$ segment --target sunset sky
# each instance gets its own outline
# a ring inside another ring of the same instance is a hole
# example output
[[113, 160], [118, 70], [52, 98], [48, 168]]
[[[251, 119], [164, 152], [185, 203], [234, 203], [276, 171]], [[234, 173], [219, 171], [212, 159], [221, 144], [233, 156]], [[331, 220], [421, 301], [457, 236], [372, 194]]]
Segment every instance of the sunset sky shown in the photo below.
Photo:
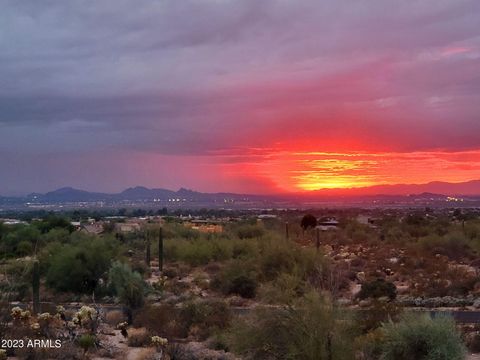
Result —
[[37, 1], [0, 0], [0, 195], [49, 191], [66, 185], [93, 191], [117, 192], [134, 185], [175, 189], [182, 187], [211, 192], [224, 191], [255, 193], [272, 193], [404, 183], [425, 183], [436, 180], [458, 182], [480, 178], [480, 1], [476, 0], [347, 0], [191, 0], [149, 1], [117, 0]]

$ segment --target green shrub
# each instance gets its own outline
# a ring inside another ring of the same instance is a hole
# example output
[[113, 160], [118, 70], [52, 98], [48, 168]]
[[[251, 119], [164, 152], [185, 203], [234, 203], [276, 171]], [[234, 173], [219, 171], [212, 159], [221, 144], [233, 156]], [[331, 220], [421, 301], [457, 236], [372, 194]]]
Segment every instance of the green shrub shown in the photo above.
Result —
[[357, 296], [359, 299], [376, 298], [386, 297], [393, 301], [396, 297], [396, 287], [393, 283], [386, 281], [383, 279], [377, 279], [370, 282], [363, 283], [360, 291]]
[[133, 322], [134, 327], [144, 327], [148, 329], [150, 333], [163, 337], [169, 338], [182, 338], [188, 336], [188, 328], [182, 327], [184, 325], [180, 319], [180, 314], [179, 309], [172, 305], [168, 304], [161, 304], [159, 305], [148, 305], [142, 308], [137, 312]]
[[42, 236], [43, 240], [43, 242], [48, 244], [49, 243], [54, 242], [67, 243], [70, 239], [70, 233], [67, 229], [63, 228], [56, 228], [52, 229], [47, 233]]
[[370, 307], [358, 313], [358, 325], [362, 331], [367, 332], [379, 328], [384, 323], [391, 320], [396, 321], [400, 318], [403, 309], [394, 302], [381, 301], [377, 299], [374, 299]]
[[289, 304], [294, 300], [304, 295], [308, 286], [302, 278], [296, 274], [283, 273], [272, 281], [265, 284], [262, 284], [259, 290], [259, 295], [262, 300], [263, 301], [270, 304]]
[[322, 297], [317, 293], [310, 293], [292, 306], [277, 308], [259, 308], [252, 314], [234, 324], [228, 336], [228, 344], [232, 350], [248, 359], [293, 359], [316, 360], [320, 359], [345, 360], [350, 360], [354, 358], [352, 343], [353, 343], [353, 333], [351, 323], [347, 318], [341, 317], [338, 311], [328, 299]]
[[45, 256], [50, 265], [48, 269], [46, 279], [47, 285], [59, 291], [69, 291], [79, 293], [91, 294], [97, 287], [99, 283], [99, 279], [105, 276], [108, 269], [109, 269], [111, 260], [114, 256], [116, 248], [114, 243], [106, 240], [95, 238], [90, 238], [80, 241], [75, 244], [68, 244], [55, 248], [56, 252]]
[[465, 349], [460, 336], [456, 329], [454, 321], [450, 318], [444, 317], [436, 317], [432, 319], [429, 315], [411, 314], [403, 317], [400, 322], [396, 323], [391, 322], [387, 323], [382, 327], [385, 338], [382, 348], [382, 360], [402, 360], [406, 359], [425, 360], [463, 360], [465, 355]]
[[132, 328], [128, 329], [128, 346], [133, 347], [142, 347], [148, 345], [150, 342], [150, 337], [148, 332], [146, 328]]
[[206, 301], [208, 300], [200, 301], [188, 301], [181, 307], [177, 307], [165, 304], [153, 306], [147, 306], [138, 311], [133, 323], [137, 327], [146, 327], [151, 333], [168, 338], [185, 338], [190, 335], [200, 340], [204, 340], [211, 335], [229, 326], [232, 317], [230, 309], [225, 302], [216, 300]]
[[33, 224], [43, 233], [47, 233], [53, 229], [65, 229], [70, 232], [74, 232], [74, 227], [71, 225], [70, 220], [64, 217], [54, 215], [50, 215], [44, 219], [40, 221], [34, 221]]
[[244, 224], [246, 225], [238, 226], [236, 229], [236, 235], [241, 239], [247, 239], [258, 238], [262, 237], [265, 233], [265, 232], [264, 228], [259, 225], [255, 224]]
[[210, 239], [202, 237], [194, 240], [176, 239], [171, 239], [165, 240], [164, 246], [165, 256], [166, 259], [172, 261], [182, 261], [192, 266], [205, 265], [213, 261], [222, 261], [230, 259], [232, 256], [232, 244], [228, 239], [220, 238], [212, 238]]
[[85, 335], [81, 335], [77, 340], [79, 347], [83, 349], [85, 353], [90, 349], [94, 347], [96, 342], [96, 340], [95, 336], [88, 334], [83, 334]]
[[114, 262], [110, 270], [108, 276], [110, 285], [115, 293], [119, 297], [122, 302], [132, 309], [136, 309], [142, 306], [144, 302], [144, 282], [141, 276], [138, 272], [133, 272], [128, 265], [118, 262]]
[[232, 257], [236, 259], [240, 259], [249, 258], [255, 257], [258, 253], [258, 247], [256, 241], [246, 239], [238, 240], [232, 239]]
[[33, 253], [33, 246], [31, 242], [30, 241], [22, 240], [17, 246], [16, 252], [18, 256], [24, 256], [29, 255]]
[[260, 259], [260, 269], [263, 276], [266, 280], [272, 280], [276, 278], [280, 273], [285, 272], [290, 273], [293, 269], [296, 264], [293, 249], [289, 249], [284, 246], [271, 246], [263, 250]]
[[370, 331], [367, 333], [356, 338], [355, 341], [355, 348], [357, 351], [358, 358], [364, 360], [380, 360], [382, 353], [382, 348], [384, 340], [384, 334], [382, 329], [377, 328], [377, 329]]
[[[39, 240], [41, 236], [39, 230], [34, 227], [25, 225], [17, 225], [7, 233], [1, 237], [0, 248], [0, 252], [7, 257], [16, 257], [25, 255], [25, 250], [31, 250]], [[31, 243], [31, 248], [26, 249], [26, 243]], [[22, 244], [20, 250], [19, 248], [20, 244]]]
[[260, 271], [259, 275], [262, 281], [269, 281], [273, 280], [283, 273], [294, 274], [307, 281], [315, 282], [321, 277], [322, 273], [326, 268], [328, 264], [322, 254], [310, 248], [302, 248], [293, 243], [287, 243], [277, 238], [273, 238], [259, 243], [260, 249], [257, 260], [259, 264]]
[[227, 304], [222, 301], [212, 300], [214, 301], [191, 301], [186, 303], [181, 309], [179, 315], [182, 326], [186, 329], [196, 329], [196, 335], [200, 340], [204, 340], [213, 333], [219, 330], [224, 329], [229, 325], [231, 318], [231, 313]]
[[467, 345], [470, 352], [471, 351], [473, 353], [479, 353], [480, 351], [480, 334], [478, 333], [472, 333], [474, 334], [469, 334], [469, 335], [466, 340]]
[[256, 277], [256, 273], [252, 263], [246, 261], [232, 260], [214, 279], [211, 287], [218, 289], [227, 295], [230, 294], [236, 294], [246, 298], [251, 298], [255, 297], [258, 284]]
[[472, 249], [464, 234], [459, 232], [452, 232], [442, 236], [431, 234], [420, 239], [418, 245], [422, 250], [447, 256], [451, 259], [460, 259], [472, 255]]
[[229, 294], [236, 294], [242, 297], [247, 298], [254, 298], [256, 293], [257, 283], [255, 278], [245, 274], [241, 274], [231, 279], [231, 282], [227, 292]]

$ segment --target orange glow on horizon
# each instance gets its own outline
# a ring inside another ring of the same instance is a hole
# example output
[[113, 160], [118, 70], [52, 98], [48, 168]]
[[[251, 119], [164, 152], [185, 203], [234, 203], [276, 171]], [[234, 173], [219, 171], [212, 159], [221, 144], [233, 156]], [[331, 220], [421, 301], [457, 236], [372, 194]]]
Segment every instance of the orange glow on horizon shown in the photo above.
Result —
[[459, 182], [480, 179], [480, 150], [455, 152], [437, 151], [413, 152], [357, 152], [347, 153], [303, 151], [290, 151], [270, 149], [255, 149], [243, 155], [240, 160], [231, 160], [223, 164], [225, 175], [232, 177], [245, 174], [269, 184], [279, 191], [295, 192], [312, 191], [324, 189], [344, 189], [368, 187], [378, 185], [409, 184], [422, 184], [434, 181]]

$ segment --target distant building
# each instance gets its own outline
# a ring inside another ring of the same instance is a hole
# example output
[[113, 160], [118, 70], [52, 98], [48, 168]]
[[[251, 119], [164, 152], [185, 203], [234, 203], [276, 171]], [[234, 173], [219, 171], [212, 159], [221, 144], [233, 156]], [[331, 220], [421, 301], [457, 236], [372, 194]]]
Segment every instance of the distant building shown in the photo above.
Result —
[[129, 233], [139, 231], [141, 230], [141, 227], [139, 223], [133, 222], [127, 222], [125, 223], [116, 223], [115, 226], [115, 231], [123, 233]]
[[219, 224], [218, 223], [206, 220], [190, 220], [192, 221], [184, 222], [183, 225], [191, 229], [199, 231], [205, 233], [219, 233], [223, 232], [223, 225]]
[[329, 219], [319, 220], [317, 223], [316, 229], [317, 228], [321, 230], [321, 231], [336, 230], [338, 229], [339, 222], [334, 218], [327, 218]]
[[273, 214], [260, 214], [262, 215], [258, 215], [258, 219], [276, 219], [277, 217], [277, 215]]
[[0, 219], [0, 223], [3, 223], [5, 225], [16, 225], [20, 224], [27, 225], [29, 224], [27, 222], [16, 219], [12, 219], [4, 218], [5, 219]]
[[80, 230], [81, 228], [81, 223], [80, 221], [76, 222], [78, 221], [71, 221], [70, 223], [74, 228], [76, 230]]
[[92, 224], [85, 224], [81, 226], [80, 231], [88, 234], [95, 235], [99, 235], [103, 233], [104, 232], [104, 228], [103, 223], [94, 223]]
[[371, 217], [370, 217], [366, 215], [358, 215], [357, 220], [360, 224], [366, 225], [372, 228], [377, 228], [378, 226], [379, 218]]

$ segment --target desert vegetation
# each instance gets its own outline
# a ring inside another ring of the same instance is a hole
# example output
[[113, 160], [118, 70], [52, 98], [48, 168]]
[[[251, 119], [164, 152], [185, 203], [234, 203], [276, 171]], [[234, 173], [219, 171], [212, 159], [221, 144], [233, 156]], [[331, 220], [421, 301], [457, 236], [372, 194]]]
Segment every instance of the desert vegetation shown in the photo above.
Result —
[[[221, 231], [205, 231], [188, 218], [174, 215], [108, 218], [97, 216], [103, 231], [93, 234], [73, 226], [74, 214], [51, 214], [17, 225], [0, 225], [1, 276], [0, 283], [2, 294], [0, 328], [2, 339], [61, 339], [62, 349], [5, 349], [5, 356], [44, 358], [122, 357], [180, 359], [386, 359], [463, 359], [467, 350], [478, 351], [476, 326], [461, 326], [442, 314], [432, 317], [424, 309], [450, 308], [472, 310], [480, 306], [480, 287], [478, 253], [480, 249], [480, 221], [476, 212], [438, 212], [377, 211], [364, 222], [362, 211], [354, 210], [288, 211], [265, 217], [245, 212], [227, 218], [221, 213], [202, 217], [221, 223]], [[138, 226], [127, 232], [119, 231], [119, 225], [134, 221]], [[323, 224], [336, 224], [334, 228], [320, 229]]]

